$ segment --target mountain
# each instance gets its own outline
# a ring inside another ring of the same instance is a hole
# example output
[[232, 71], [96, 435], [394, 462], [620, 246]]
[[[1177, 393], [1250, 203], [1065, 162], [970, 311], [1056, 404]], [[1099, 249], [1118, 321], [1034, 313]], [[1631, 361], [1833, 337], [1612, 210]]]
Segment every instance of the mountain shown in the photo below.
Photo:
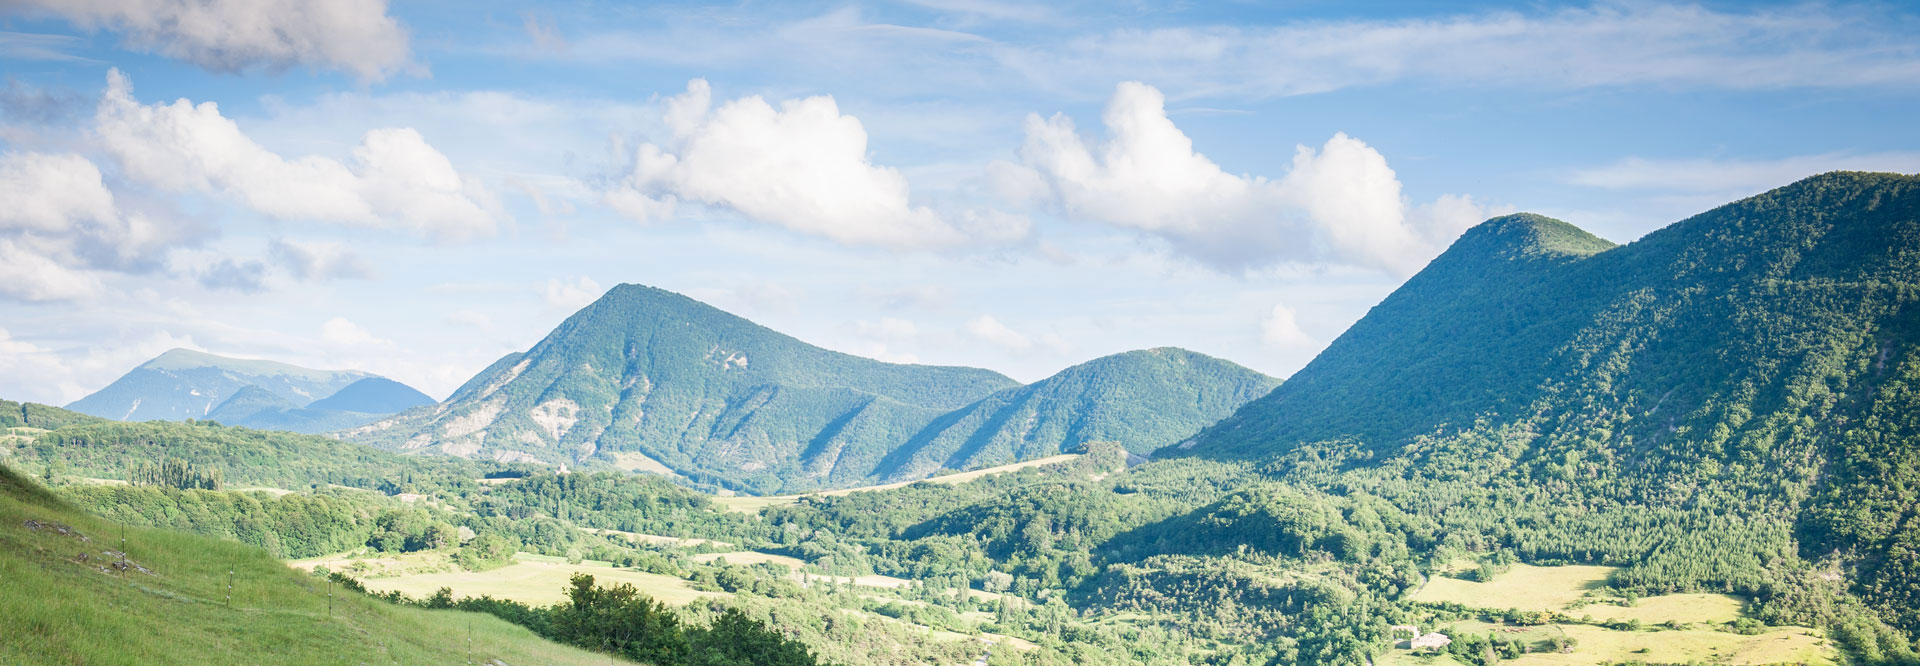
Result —
[[1004, 390], [939, 418], [882, 461], [881, 469], [888, 479], [921, 478], [942, 469], [974, 469], [1076, 449], [1096, 440], [1118, 442], [1137, 457], [1187, 438], [1279, 385], [1280, 381], [1228, 361], [1177, 348], [1156, 348], [1107, 356], [1069, 368], [1033, 384]]
[[345, 433], [349, 438], [394, 449], [555, 463], [598, 459], [632, 467], [666, 467], [695, 480], [760, 492], [855, 483], [868, 478], [885, 453], [940, 415], [1017, 383], [992, 371], [970, 368], [892, 364], [821, 349], [677, 294], [638, 285], [620, 285], [568, 319], [527, 352], [503, 358], [465, 384], [442, 405], [421, 408]]
[[247, 385], [255, 385], [296, 406], [304, 406], [318, 398], [331, 395], [353, 383], [374, 376], [365, 372], [314, 370], [271, 361], [228, 358], [184, 349], [173, 349], [137, 367], [108, 386], [67, 406], [71, 410], [106, 418], [129, 421], [203, 419]]
[[307, 405], [308, 409], [379, 414], [394, 414], [411, 408], [436, 404], [432, 398], [409, 386], [383, 377], [369, 377], [353, 383], [326, 397]]
[[[1378, 498], [1431, 520], [1454, 542], [1510, 551], [1525, 560], [1595, 562], [1628, 567], [1609, 582], [1623, 589], [1732, 591], [1755, 596], [1760, 619], [1837, 624], [1827, 589], [1844, 589], [1912, 637], [1920, 631], [1920, 411], [1920, 176], [1831, 172], [1709, 211], [1617, 247], [1561, 222], [1529, 214], [1493, 219], [1471, 230], [1279, 388], [1162, 456], [1254, 461], [1270, 478], [1306, 492]], [[1201, 512], [1164, 544], [1198, 543], [1234, 521]], [[1886, 633], [1854, 627], [1835, 634], [1854, 649]]]
[[863, 485], [880, 481], [921, 478], [946, 467], [990, 466], [1051, 454], [1095, 440], [1116, 440], [1141, 453], [1184, 438], [1276, 385], [1276, 380], [1222, 360], [1172, 348], [1132, 352], [1088, 362], [1028, 387], [983, 369], [892, 364], [821, 349], [677, 294], [638, 285], [621, 285], [568, 319], [532, 349], [502, 358], [456, 391], [447, 401], [342, 433], [348, 438], [391, 449], [553, 464], [594, 461], [685, 476], [695, 481], [761, 494]]
[[301, 408], [297, 404], [256, 385], [250, 384], [243, 387], [232, 396], [207, 414], [206, 418], [230, 425], [242, 425], [246, 421], [264, 414], [270, 414]]
[[[364, 425], [395, 412], [370, 413], [300, 406], [256, 385], [247, 385], [204, 417], [224, 424], [263, 430], [280, 430], [299, 433], [316, 434]], [[358, 381], [349, 387], [372, 381], [393, 382], [384, 379], [370, 378]], [[325, 399], [312, 404], [320, 405]]]

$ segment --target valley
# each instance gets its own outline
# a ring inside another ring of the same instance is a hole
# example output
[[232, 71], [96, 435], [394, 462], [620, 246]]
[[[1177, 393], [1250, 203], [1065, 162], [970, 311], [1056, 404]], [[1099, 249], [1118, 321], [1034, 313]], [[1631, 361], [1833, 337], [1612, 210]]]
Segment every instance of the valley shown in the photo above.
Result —
[[[484, 616], [500, 651], [551, 649], [562, 664], [579, 648], [675, 665], [725, 646], [757, 646], [741, 663], [1120, 665], [1391, 664], [1905, 664], [1920, 661], [1915, 506], [1920, 456], [1920, 176], [1833, 172], [1716, 208], [1622, 246], [1537, 214], [1501, 216], [1475, 226], [1284, 382], [1196, 353], [1160, 347], [1100, 358], [1025, 386], [981, 369], [880, 363], [811, 346], [680, 295], [630, 284], [614, 288], [527, 350], [500, 359], [447, 400], [325, 436], [193, 420], [122, 422], [29, 403], [0, 403], [10, 504], [7, 566], [137, 607], [137, 616], [91, 611], [87, 621], [130, 623], [179, 607], [210, 624], [213, 563], [181, 555], [196, 543], [252, 572], [243, 607], [289, 625], [281, 638], [318, 645], [346, 631], [314, 614], [319, 585], [350, 587], [353, 611], [409, 627]], [[76, 526], [96, 541], [122, 523], [172, 551], [129, 549], [128, 559], [182, 578], [128, 586], [28, 520]], [[91, 663], [137, 663], [77, 643], [64, 602], [7, 602], [39, 654], [82, 655]], [[188, 636], [150, 640], [217, 640], [245, 653], [269, 639]], [[410, 664], [444, 657], [415, 641]]]

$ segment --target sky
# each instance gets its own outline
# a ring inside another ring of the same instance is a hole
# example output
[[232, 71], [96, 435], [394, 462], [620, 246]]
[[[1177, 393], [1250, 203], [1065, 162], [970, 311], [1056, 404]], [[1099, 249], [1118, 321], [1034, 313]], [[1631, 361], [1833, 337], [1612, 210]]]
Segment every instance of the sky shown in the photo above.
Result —
[[991, 0], [733, 4], [349, 0], [0, 0], [0, 397], [64, 405], [171, 347], [384, 374], [441, 398], [501, 355], [530, 348], [566, 317], [621, 282], [675, 290], [816, 345], [888, 361], [983, 366], [1029, 382], [1102, 355], [1155, 346], [1182, 346], [1285, 378], [1476, 222], [1515, 211], [1546, 213], [1620, 243], [1716, 206], [1828, 170], [1920, 171], [1920, 9], [1895, 3], [1159, 2], [1022, 3]]

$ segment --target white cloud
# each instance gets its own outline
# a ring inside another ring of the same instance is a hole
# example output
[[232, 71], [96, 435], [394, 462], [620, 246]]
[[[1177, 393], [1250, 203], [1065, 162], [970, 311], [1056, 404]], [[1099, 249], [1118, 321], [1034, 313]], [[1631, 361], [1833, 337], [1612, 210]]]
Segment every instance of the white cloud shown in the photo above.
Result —
[[1267, 316], [1261, 323], [1261, 338], [1264, 343], [1278, 347], [1299, 347], [1315, 345], [1316, 341], [1301, 328], [1298, 322], [1296, 312], [1291, 308], [1283, 304], [1275, 304]]
[[231, 72], [261, 67], [280, 69], [299, 64], [343, 70], [365, 80], [377, 80], [409, 67], [408, 34], [387, 11], [386, 0], [20, 0], [10, 3], [57, 14], [84, 28], [122, 32], [131, 47], [153, 51], [216, 71]]
[[1754, 193], [1781, 186], [1812, 175], [1838, 170], [1883, 171], [1910, 173], [1920, 172], [1920, 153], [1901, 152], [1862, 154], [1830, 153], [1761, 160], [1669, 159], [1628, 158], [1608, 165], [1576, 170], [1570, 179], [1575, 184], [1614, 190], [1639, 190], [1687, 193]]
[[102, 387], [136, 365], [172, 348], [201, 348], [189, 337], [180, 337], [164, 331], [156, 331], [144, 336], [119, 339], [110, 344], [62, 347], [39, 344], [16, 338], [6, 329], [0, 327], [0, 397], [16, 400], [32, 400], [57, 405], [64, 405]]
[[481, 184], [455, 171], [451, 162], [411, 127], [369, 130], [348, 163], [315, 155], [289, 160], [257, 144], [211, 102], [194, 105], [186, 99], [144, 106], [133, 97], [129, 79], [114, 69], [97, 112], [97, 132], [102, 143], [133, 179], [164, 189], [221, 192], [266, 215], [282, 219], [323, 221], [354, 226], [407, 228], [436, 238], [460, 239], [491, 234], [504, 214], [492, 194]]
[[23, 247], [10, 239], [0, 239], [0, 296], [26, 301], [69, 301], [85, 299], [99, 294], [102, 290], [100, 279], [93, 273], [64, 266], [43, 255]]
[[1012, 351], [1023, 352], [1033, 348], [1032, 340], [1007, 326], [990, 315], [981, 315], [967, 322], [966, 331], [977, 339]]
[[1401, 195], [1401, 184], [1383, 156], [1362, 141], [1337, 133], [1318, 150], [1297, 146], [1288, 174], [1278, 179], [1230, 174], [1194, 149], [1191, 139], [1166, 116], [1164, 95], [1144, 83], [1120, 83], [1102, 116], [1109, 135], [1104, 145], [1088, 145], [1067, 116], [1029, 116], [1019, 165], [998, 163], [994, 169], [1002, 193], [1012, 199], [1053, 206], [1069, 216], [1140, 230], [1164, 239], [1176, 250], [1224, 272], [1239, 272], [1286, 262], [1353, 263], [1409, 274], [1485, 212], [1465, 197], [1447, 197], [1424, 208], [1411, 208]]
[[569, 279], [550, 279], [545, 283], [543, 294], [546, 303], [551, 309], [571, 311], [579, 309], [593, 302], [602, 296], [605, 290], [594, 280], [585, 276], [577, 276]]
[[908, 181], [898, 170], [870, 162], [867, 133], [857, 118], [841, 114], [832, 96], [820, 96], [783, 101], [777, 109], [759, 96], [743, 97], [713, 109], [709, 84], [696, 78], [684, 93], [667, 100], [664, 121], [673, 136], [667, 146], [649, 143], [639, 146], [630, 178], [606, 194], [607, 203], [621, 213], [645, 222], [671, 215], [677, 202], [689, 201], [731, 209], [753, 219], [847, 244], [910, 248], [951, 246], [969, 242], [1003, 242], [1024, 237], [1028, 231], [1025, 219], [994, 211], [966, 211], [950, 216], [911, 203]]
[[165, 228], [144, 215], [122, 212], [95, 165], [82, 155], [0, 152], [0, 201], [8, 202], [0, 207], [0, 296], [29, 301], [75, 300], [99, 293], [101, 286], [97, 271], [146, 272], [162, 266], [168, 245], [186, 237], [182, 230]]
[[269, 254], [290, 273], [299, 279], [323, 281], [339, 279], [363, 279], [372, 277], [374, 271], [369, 263], [341, 243], [333, 242], [305, 242], [280, 239], [269, 241]]
[[328, 344], [340, 347], [384, 347], [393, 346], [392, 342], [378, 337], [357, 324], [343, 317], [335, 317], [324, 322], [321, 328], [321, 339]]

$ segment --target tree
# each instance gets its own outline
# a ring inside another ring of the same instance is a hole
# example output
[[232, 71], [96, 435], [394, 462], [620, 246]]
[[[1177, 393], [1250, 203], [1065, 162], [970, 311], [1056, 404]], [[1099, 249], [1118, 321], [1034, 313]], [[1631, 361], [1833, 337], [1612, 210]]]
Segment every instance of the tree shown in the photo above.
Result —
[[762, 623], [749, 617], [737, 609], [729, 608], [716, 617], [711, 626], [690, 632], [691, 655], [685, 663], [691, 666], [817, 666], [818, 660], [805, 645], [768, 628]]

